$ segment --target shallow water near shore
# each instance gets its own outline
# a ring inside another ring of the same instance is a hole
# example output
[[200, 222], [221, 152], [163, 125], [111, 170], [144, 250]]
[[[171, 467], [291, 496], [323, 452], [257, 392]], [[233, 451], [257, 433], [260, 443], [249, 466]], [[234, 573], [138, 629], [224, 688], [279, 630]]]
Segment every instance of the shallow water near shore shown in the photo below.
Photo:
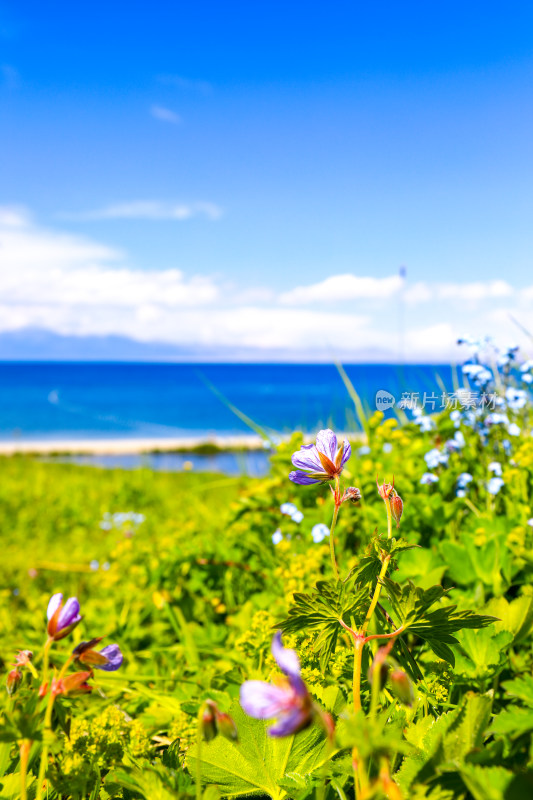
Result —
[[198, 472], [219, 473], [229, 476], [261, 477], [267, 474], [269, 470], [269, 452], [254, 450], [238, 452], [223, 452], [207, 455], [202, 455], [194, 453], [156, 453], [107, 455], [103, 454], [99, 455], [84, 454], [49, 457], [43, 460], [109, 469], [125, 469], [130, 470], [146, 468], [156, 471], [173, 472], [193, 471]]

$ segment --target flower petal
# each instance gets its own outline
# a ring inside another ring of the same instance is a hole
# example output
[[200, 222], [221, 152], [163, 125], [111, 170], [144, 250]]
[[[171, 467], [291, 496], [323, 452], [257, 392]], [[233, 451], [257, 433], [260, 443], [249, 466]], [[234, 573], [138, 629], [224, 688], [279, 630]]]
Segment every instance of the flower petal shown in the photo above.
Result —
[[280, 715], [275, 725], [271, 726], [268, 730], [269, 735], [276, 737], [288, 736], [297, 732], [308, 726], [312, 720], [312, 715], [309, 709], [296, 708]]
[[50, 599], [47, 610], [47, 619], [50, 620], [53, 616], [61, 604], [63, 599], [63, 593], [55, 593]]
[[301, 668], [298, 656], [294, 650], [283, 647], [281, 631], [278, 631], [273, 638], [271, 650], [274, 657], [278, 665], [283, 672], [290, 677], [297, 676], [299, 677]]
[[343, 468], [351, 456], [351, 447], [350, 443], [346, 440], [344, 440], [344, 451], [341, 462], [341, 468]]
[[104, 656], [107, 659], [108, 663], [100, 666], [96, 665], [99, 669], [106, 671], [115, 671], [123, 664], [123, 655], [118, 645], [116, 644], [111, 644], [100, 650], [100, 655]]
[[334, 463], [335, 459], [337, 448], [337, 435], [330, 429], [326, 429], [318, 432], [316, 439], [316, 446], [317, 450], [325, 455]]
[[273, 718], [280, 714], [290, 701], [292, 693], [280, 687], [258, 680], [251, 680], [245, 682], [240, 689], [240, 703], [243, 709], [249, 716], [260, 719], [268, 719]]
[[61, 609], [57, 621], [57, 630], [60, 631], [80, 621], [81, 617], [79, 614], [80, 606], [77, 598], [69, 598]]
[[[295, 483], [301, 485], [309, 485], [323, 482], [322, 479], [311, 476], [304, 472], [300, 471], [293, 471], [289, 473], [289, 479]], [[324, 474], [324, 479], [328, 479], [328, 476]]]
[[293, 453], [291, 460], [294, 466], [300, 469], [315, 471], [317, 470], [322, 471], [323, 468], [319, 456], [317, 449], [314, 445], [304, 445], [300, 450]]

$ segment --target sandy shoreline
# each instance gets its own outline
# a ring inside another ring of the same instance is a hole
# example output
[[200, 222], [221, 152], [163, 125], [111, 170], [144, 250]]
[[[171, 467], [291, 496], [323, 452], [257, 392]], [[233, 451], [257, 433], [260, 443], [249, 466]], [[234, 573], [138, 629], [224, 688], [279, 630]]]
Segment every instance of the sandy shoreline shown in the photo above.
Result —
[[[164, 452], [191, 452], [206, 446], [217, 448], [222, 451], [249, 450], [264, 450], [264, 440], [257, 434], [215, 435], [199, 434], [195, 436], [169, 437], [69, 439], [0, 440], [0, 457], [21, 454], [32, 454], [45, 455], [58, 454], [119, 455]], [[353, 442], [363, 439], [361, 433], [337, 433], [339, 440], [346, 438]], [[305, 443], [315, 442], [315, 434], [304, 434]], [[290, 435], [278, 436], [278, 441], [289, 441]]]
[[32, 440], [0, 441], [0, 455], [31, 454], [49, 455], [59, 453], [105, 455], [117, 455], [180, 451], [190, 451], [202, 446], [209, 445], [223, 449], [238, 450], [256, 450], [263, 449], [262, 438], [254, 434], [244, 434], [232, 436], [199, 436], [168, 438], [95, 439], [47, 440]]

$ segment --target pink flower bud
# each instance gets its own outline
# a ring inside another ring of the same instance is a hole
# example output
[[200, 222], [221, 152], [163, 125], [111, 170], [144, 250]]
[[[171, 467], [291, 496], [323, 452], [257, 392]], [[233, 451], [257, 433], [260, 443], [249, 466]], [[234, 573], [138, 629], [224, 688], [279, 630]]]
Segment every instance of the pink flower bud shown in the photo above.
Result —
[[221, 712], [216, 713], [216, 723], [219, 733], [229, 740], [234, 742], [238, 740], [238, 732], [234, 721], [227, 713]]
[[369, 668], [367, 676], [369, 684], [373, 687], [373, 683], [375, 671], [377, 670], [379, 675], [378, 682], [378, 687], [380, 691], [383, 689], [387, 681], [390, 665], [387, 660], [387, 657], [390, 650], [390, 646], [385, 646], [378, 650]]
[[13, 695], [16, 691], [23, 677], [21, 672], [16, 668], [14, 668], [8, 673], [6, 683], [6, 688], [9, 695]]
[[392, 689], [401, 702], [409, 706], [413, 704], [415, 697], [413, 684], [407, 675], [400, 669], [394, 669], [390, 674], [390, 684]]
[[403, 502], [401, 498], [394, 489], [390, 497], [390, 501], [391, 513], [393, 518], [397, 524], [398, 529], [400, 525], [400, 521], [403, 511]]
[[392, 484], [387, 483], [379, 484], [379, 479], [377, 476], [376, 481], [379, 495], [385, 502], [389, 498], [391, 494], [394, 490], [394, 479]]
[[216, 705], [213, 701], [207, 700], [203, 705], [200, 714], [200, 727], [205, 741], [210, 742], [215, 738], [217, 734], [216, 713], [217, 709]]

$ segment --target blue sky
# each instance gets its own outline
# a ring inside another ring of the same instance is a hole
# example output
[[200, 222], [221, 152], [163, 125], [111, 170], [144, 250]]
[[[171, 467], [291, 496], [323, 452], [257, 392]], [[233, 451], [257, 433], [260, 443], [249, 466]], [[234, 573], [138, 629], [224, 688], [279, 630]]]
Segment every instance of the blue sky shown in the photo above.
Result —
[[[454, 337], [469, 332], [517, 339], [509, 312], [527, 325], [533, 306], [532, 146], [533, 8], [529, 3], [330, 3], [70, 3], [0, 2], [0, 206], [0, 243], [4, 252], [2, 330], [47, 329], [63, 335], [120, 335], [192, 345], [245, 342], [258, 356], [324, 358], [333, 346], [349, 359], [398, 353], [399, 295], [405, 292], [408, 355], [414, 359], [447, 358]], [[408, 266], [408, 284], [393, 283], [401, 263]]]

